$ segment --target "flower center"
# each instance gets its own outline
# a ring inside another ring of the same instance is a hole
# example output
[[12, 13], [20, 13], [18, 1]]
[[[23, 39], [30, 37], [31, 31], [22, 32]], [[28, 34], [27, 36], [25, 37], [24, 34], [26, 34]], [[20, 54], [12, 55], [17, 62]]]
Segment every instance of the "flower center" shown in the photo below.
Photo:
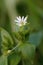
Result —
[[24, 25], [24, 23], [25, 22], [21, 21], [21, 25]]

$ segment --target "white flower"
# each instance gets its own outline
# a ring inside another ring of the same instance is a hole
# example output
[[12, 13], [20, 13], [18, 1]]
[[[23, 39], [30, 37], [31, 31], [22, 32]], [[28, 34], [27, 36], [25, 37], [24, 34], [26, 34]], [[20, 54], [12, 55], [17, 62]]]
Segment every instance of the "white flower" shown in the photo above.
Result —
[[18, 18], [17, 16], [15, 21], [18, 26], [21, 26], [26, 24], [27, 22], [28, 15], [27, 17], [26, 15], [25, 19], [23, 15], [21, 19], [20, 15]]

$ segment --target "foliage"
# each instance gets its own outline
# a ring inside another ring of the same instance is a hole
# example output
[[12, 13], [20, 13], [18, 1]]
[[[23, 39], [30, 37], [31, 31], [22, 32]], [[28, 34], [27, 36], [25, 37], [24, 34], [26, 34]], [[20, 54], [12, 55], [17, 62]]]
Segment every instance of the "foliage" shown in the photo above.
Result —
[[[43, 65], [43, 1], [41, 0], [34, 0], [36, 1], [32, 0], [17, 0], [19, 1], [15, 0], [10, 0], [12, 1], [8, 0], [0, 0], [0, 65]], [[28, 15], [28, 17], [27, 24], [21, 27], [20, 27], [15, 24], [15, 20], [14, 22], [16, 16], [18, 16], [18, 15], [26, 17], [24, 16]]]

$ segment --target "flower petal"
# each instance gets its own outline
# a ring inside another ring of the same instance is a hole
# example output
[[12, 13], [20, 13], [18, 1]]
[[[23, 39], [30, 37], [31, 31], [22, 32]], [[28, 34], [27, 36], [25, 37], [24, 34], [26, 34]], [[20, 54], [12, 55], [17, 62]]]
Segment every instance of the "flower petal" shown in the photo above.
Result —
[[16, 20], [14, 21], [18, 23], [20, 21]]
[[20, 17], [16, 17], [18, 21], [21, 21], [21, 17], [19, 16]]
[[26, 16], [24, 20], [24, 22], [27, 20], [28, 16]]
[[21, 21], [21, 17], [19, 15], [18, 19], [19, 17], [19, 21]]
[[24, 21], [24, 15], [22, 18], [22, 21]]

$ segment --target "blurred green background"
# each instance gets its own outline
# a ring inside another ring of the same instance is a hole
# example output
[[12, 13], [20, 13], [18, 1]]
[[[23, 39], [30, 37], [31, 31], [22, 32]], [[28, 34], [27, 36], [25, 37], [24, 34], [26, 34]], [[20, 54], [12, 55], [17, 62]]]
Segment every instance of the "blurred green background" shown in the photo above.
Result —
[[[0, 0], [0, 26], [6, 28], [8, 31], [10, 27], [11, 26], [14, 28], [13, 26], [14, 20], [16, 16], [21, 15], [19, 16], [24, 16], [28, 15], [28, 23], [29, 21], [31, 25], [34, 29], [41, 30], [43, 29], [43, 1], [41, 0], [34, 0], [36, 1], [32, 0]], [[10, 25], [11, 23], [12, 25]]]
[[[33, 65], [43, 65], [43, 0], [0, 0], [0, 27], [4, 28], [7, 31], [9, 32], [9, 34], [12, 34], [13, 32], [15, 32], [15, 24], [14, 24], [14, 20], [15, 20], [16, 16], [21, 16], [22, 17], [22, 16], [27, 16], [28, 15], [28, 20], [27, 20], [27, 24], [29, 21], [30, 25], [28, 27], [30, 26], [31, 29], [31, 31], [29, 32], [25, 36], [26, 36], [26, 43], [29, 43], [30, 42], [32, 44], [36, 46], [36, 50], [35, 51], [36, 54], [35, 54], [35, 58], [34, 59], [35, 60]], [[1, 34], [1, 32], [0, 32], [0, 49], [1, 49], [1, 35], [3, 35], [3, 33]], [[25, 63], [25, 64], [20, 64], [20, 63], [19, 64], [16, 64], [16, 63], [14, 65], [32, 65], [27, 63], [27, 64]], [[8, 64], [5, 63], [5, 64], [1, 64], [1, 61], [0, 61], [0, 65], [8, 65]], [[11, 62], [14, 63], [15, 60]], [[0, 54], [1, 54], [1, 50], [0, 50]], [[9, 65], [13, 65], [13, 64], [9, 64]], [[16, 62], [17, 62], [17, 59], [16, 59]], [[23, 63], [20, 61], [21, 63]], [[20, 60], [20, 57], [19, 60]], [[2, 31], [0, 30], [0, 31]], [[11, 35], [12, 36], [12, 35]], [[19, 35], [18, 35], [19, 36]], [[14, 39], [13, 39], [14, 40]], [[15, 42], [15, 41], [14, 41]], [[17, 57], [18, 58], [18, 57]], [[14, 59], [14, 58], [13, 58]], [[0, 59], [1, 60], [1, 59]], [[5, 60], [5, 59], [4, 59]], [[7, 61], [7, 60], [6, 60]], [[28, 61], [28, 60], [27, 60]], [[4, 61], [3, 61], [4, 62]]]

